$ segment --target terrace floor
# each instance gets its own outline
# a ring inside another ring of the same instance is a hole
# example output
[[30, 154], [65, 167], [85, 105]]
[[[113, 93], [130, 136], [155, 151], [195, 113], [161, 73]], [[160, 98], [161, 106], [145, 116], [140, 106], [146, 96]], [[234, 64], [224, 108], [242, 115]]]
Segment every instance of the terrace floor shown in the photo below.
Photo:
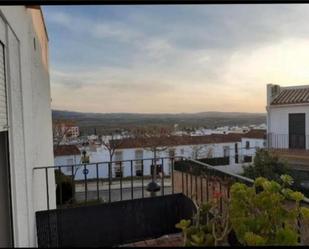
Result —
[[271, 149], [270, 151], [274, 153], [280, 157], [287, 160], [289, 163], [293, 168], [293, 169], [304, 170], [308, 170], [309, 172], [309, 150], [301, 149]]
[[165, 235], [155, 239], [152, 239], [141, 241], [136, 242], [128, 244], [122, 245], [119, 247], [179, 247], [183, 246], [183, 239], [181, 233], [179, 233], [175, 234]]

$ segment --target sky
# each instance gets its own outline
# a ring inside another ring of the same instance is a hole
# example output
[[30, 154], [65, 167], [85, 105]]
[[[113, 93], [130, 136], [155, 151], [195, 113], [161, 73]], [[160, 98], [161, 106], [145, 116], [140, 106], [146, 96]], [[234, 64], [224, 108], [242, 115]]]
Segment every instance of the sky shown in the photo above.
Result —
[[292, 4], [246, 5], [235, 4], [231, 5], [177, 5], [69, 6], [42, 6], [49, 38], [50, 79], [53, 109], [88, 112], [109, 113], [120, 112], [149, 113], [191, 113], [209, 111], [250, 112], [266, 112], [266, 84], [271, 83], [286, 86], [309, 84], [309, 4]]

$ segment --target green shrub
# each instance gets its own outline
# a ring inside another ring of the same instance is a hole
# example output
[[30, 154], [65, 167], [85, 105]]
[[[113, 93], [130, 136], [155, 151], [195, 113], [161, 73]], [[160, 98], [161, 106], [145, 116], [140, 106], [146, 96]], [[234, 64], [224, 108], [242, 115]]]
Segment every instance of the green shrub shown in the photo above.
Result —
[[308, 220], [309, 216], [309, 208], [300, 207], [300, 201], [305, 197], [302, 193], [294, 191], [289, 188], [293, 184], [293, 179], [287, 175], [282, 175], [280, 178], [281, 184], [275, 181], [260, 177], [256, 179], [252, 188], [242, 183], [236, 183], [231, 186], [231, 198], [229, 210], [230, 214], [230, 221], [238, 239], [242, 244], [251, 246], [256, 245], [295, 245], [299, 244], [299, 237], [297, 223], [297, 219], [304, 219]]
[[[74, 186], [72, 183], [72, 178], [69, 176], [67, 176], [60, 171], [59, 170], [55, 170], [55, 178], [57, 187], [56, 188], [56, 201], [57, 205], [71, 203], [73, 202], [73, 194], [75, 191]], [[60, 200], [61, 197], [61, 202]]]
[[273, 180], [279, 181], [281, 175], [286, 174], [288, 173], [287, 164], [288, 163], [284, 161], [279, 159], [279, 157], [266, 150], [262, 149], [258, 149], [256, 153], [254, 160], [253, 165], [245, 166], [243, 167], [244, 171], [243, 176], [253, 179], [257, 178], [258, 177], [264, 177], [268, 179]]

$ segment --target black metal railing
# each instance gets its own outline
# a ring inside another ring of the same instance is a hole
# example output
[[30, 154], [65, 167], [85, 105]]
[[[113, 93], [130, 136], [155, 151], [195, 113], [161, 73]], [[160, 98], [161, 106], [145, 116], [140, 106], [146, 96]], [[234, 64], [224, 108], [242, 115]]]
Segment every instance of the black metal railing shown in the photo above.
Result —
[[272, 133], [268, 133], [267, 136], [267, 147], [270, 149], [299, 149], [303, 150], [305, 149], [309, 149], [309, 137], [308, 135], [298, 134], [284, 134]]
[[[175, 188], [175, 170], [191, 176], [199, 174], [206, 175], [210, 177], [219, 176], [224, 179], [230, 178], [239, 181], [245, 181], [250, 184], [251, 180], [238, 175], [226, 172], [206, 163], [196, 160], [188, 159], [181, 157], [162, 157], [158, 158], [153, 158], [117, 161], [67, 165], [40, 167], [36, 167], [34, 171], [40, 171], [43, 175], [45, 179], [46, 205], [47, 210], [55, 206], [51, 204], [52, 189], [50, 186], [53, 175], [55, 175], [56, 189], [56, 208], [60, 209], [66, 207], [79, 206], [98, 203], [120, 201], [141, 198], [150, 197], [151, 193], [146, 189], [150, 182], [154, 181], [159, 185], [160, 189], [156, 192], [156, 196], [184, 192], [184, 190], [179, 188]], [[219, 158], [217, 163], [215, 158], [210, 158], [211, 161], [218, 165], [218, 161], [224, 165], [225, 158]], [[184, 179], [177, 179], [178, 186], [185, 184]], [[203, 183], [201, 183], [201, 195], [203, 195]], [[154, 164], [156, 167], [156, 177], [154, 174]]]
[[[56, 209], [61, 208], [99, 203], [107, 203], [118, 201], [150, 197], [151, 193], [147, 187], [151, 182], [155, 181], [160, 187], [155, 196], [162, 196], [168, 194], [179, 193], [190, 194], [190, 198], [194, 195], [199, 201], [208, 200], [212, 196], [208, 193], [204, 193], [211, 182], [219, 188], [222, 188], [222, 184], [229, 188], [232, 183], [236, 181], [240, 181], [248, 184], [252, 184], [252, 180], [233, 173], [230, 167], [218, 167], [217, 165], [225, 166], [229, 163], [234, 162], [236, 157], [241, 158], [239, 164], [252, 162], [257, 148], [251, 147], [245, 149], [245, 154], [241, 154], [244, 148], [240, 148], [239, 153], [228, 157], [204, 158], [195, 160], [178, 156], [174, 157], [166, 157], [137, 159], [117, 161], [55, 166], [38, 167], [34, 168], [35, 172], [41, 172], [40, 178], [45, 179], [46, 209], [55, 208], [54, 201], [50, 198], [56, 196]], [[56, 195], [53, 193], [52, 181], [56, 180]], [[154, 175], [154, 167], [156, 164], [156, 175]], [[178, 178], [175, 184], [176, 175]], [[195, 190], [199, 187], [199, 191]]]
[[[236, 182], [240, 182], [250, 186], [255, 182], [252, 179], [228, 172], [215, 166], [210, 165], [199, 161], [182, 157], [164, 157], [162, 158], [156, 158], [140, 159], [142, 174], [138, 176], [134, 173], [134, 162], [138, 160], [130, 160], [82, 164], [45, 167], [37, 167], [34, 171], [40, 171], [45, 175], [46, 183], [47, 210], [51, 212], [59, 211], [55, 217], [47, 215], [47, 225], [46, 227], [49, 241], [54, 228], [52, 224], [57, 224], [57, 238], [61, 240], [61, 238], [65, 221], [62, 220], [67, 216], [61, 214], [70, 212], [69, 207], [83, 206], [95, 203], [101, 203], [102, 196], [106, 198], [105, 202], [111, 203], [115, 201], [141, 199], [153, 196], [149, 193], [147, 194], [147, 185], [152, 181], [156, 180], [160, 185], [160, 191], [157, 192], [157, 196], [169, 196], [173, 194], [181, 193], [197, 203], [207, 202], [215, 198], [218, 193], [222, 196], [229, 198], [231, 185]], [[51, 171], [56, 175], [57, 190], [57, 206], [56, 210], [52, 210], [50, 201], [51, 189], [49, 184]], [[162, 172], [155, 177], [152, 170], [153, 165], [159, 165], [159, 161], [162, 166]], [[123, 173], [117, 177], [113, 172], [114, 165], [123, 166]], [[84, 179], [74, 179], [76, 176], [76, 166], [84, 173]], [[220, 211], [223, 211], [227, 204], [220, 197]], [[302, 201], [302, 205], [309, 205], [308, 199]], [[69, 166], [71, 174], [68, 174], [68, 171], [62, 172]], [[70, 198], [63, 198], [71, 191]], [[109, 172], [109, 175], [101, 175], [105, 172]], [[73, 209], [77, 212], [83, 212], [79, 209]], [[71, 189], [64, 186], [73, 186]], [[107, 167], [104, 172], [99, 169], [103, 169]], [[98, 205], [99, 208], [106, 205]], [[90, 166], [94, 168], [91, 172]], [[78, 199], [78, 195], [83, 198]]]
[[[51, 176], [55, 175], [56, 189], [56, 196], [57, 208], [61, 208], [96, 203], [120, 201], [148, 197], [147, 186], [150, 182], [155, 181], [160, 185], [160, 189], [156, 195], [162, 195], [174, 193], [174, 185], [173, 176], [174, 162], [181, 159], [181, 157], [162, 157], [158, 158], [152, 158], [92, 163], [54, 166], [38, 167], [34, 168], [35, 171], [43, 173], [45, 178], [46, 208], [49, 210], [51, 206]], [[154, 175], [154, 167], [156, 164], [156, 175]]]

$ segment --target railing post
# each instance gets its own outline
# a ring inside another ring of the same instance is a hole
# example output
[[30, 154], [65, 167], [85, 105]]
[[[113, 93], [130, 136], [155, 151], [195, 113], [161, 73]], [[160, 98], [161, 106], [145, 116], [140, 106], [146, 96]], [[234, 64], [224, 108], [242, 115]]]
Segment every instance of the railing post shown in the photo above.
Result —
[[45, 172], [46, 184], [46, 191], [47, 205], [47, 210], [50, 210], [49, 199], [49, 188], [48, 173], [48, 168], [45, 168]]
[[144, 159], [141, 160], [142, 174], [142, 198], [144, 198]]
[[134, 195], [133, 191], [134, 193], [133, 185], [133, 162], [131, 159], [130, 164], [131, 178], [131, 198], [133, 201]]
[[193, 185], [192, 182], [192, 163], [190, 166], [190, 194], [192, 200]]
[[122, 167], [122, 163], [120, 160], [120, 200], [122, 200], [122, 175], [123, 174]]
[[83, 174], [84, 172], [85, 187], [85, 203], [87, 203], [88, 196], [88, 192], [87, 179], [87, 173], [86, 175], [87, 171], [87, 168], [85, 163], [84, 166], [84, 170]]
[[111, 183], [112, 173], [112, 168], [111, 170], [112, 164], [111, 166], [112, 162], [109, 162], [108, 165], [108, 175], [109, 179], [108, 182], [109, 180], [108, 188], [109, 202], [111, 202], [111, 187], [112, 181]]
[[99, 176], [98, 163], [96, 163], [96, 180], [97, 194], [97, 199], [99, 203], [100, 200], [99, 185]]
[[[60, 181], [58, 188], [59, 186], [59, 192], [60, 206], [60, 210], [62, 207], [62, 182]], [[59, 177], [61, 180], [61, 174], [62, 174], [60, 165], [58, 168], [59, 172]]]
[[161, 192], [162, 196], [164, 196], [164, 175], [165, 177], [164, 170], [164, 161], [162, 157], [161, 159], [162, 171], [162, 175], [161, 186], [162, 184], [161, 189], [162, 187]]
[[75, 179], [74, 171], [74, 167], [72, 164], [71, 169], [71, 176], [72, 190], [72, 204], [74, 203], [75, 199], [75, 184], [74, 177]]
[[172, 190], [172, 194], [174, 194], [174, 159], [172, 156], [171, 161], [171, 178]]
[[184, 169], [181, 170], [182, 180], [182, 193], [186, 192], [184, 190]]
[[195, 174], [195, 189], [196, 201], [198, 201], [198, 191], [197, 178], [197, 174]]
[[198, 177], [200, 177], [200, 187], [201, 189], [200, 188], [201, 194], [201, 203], [203, 203], [203, 178], [202, 174]]
[[206, 175], [206, 201], [209, 202], [209, 177], [210, 176]]

